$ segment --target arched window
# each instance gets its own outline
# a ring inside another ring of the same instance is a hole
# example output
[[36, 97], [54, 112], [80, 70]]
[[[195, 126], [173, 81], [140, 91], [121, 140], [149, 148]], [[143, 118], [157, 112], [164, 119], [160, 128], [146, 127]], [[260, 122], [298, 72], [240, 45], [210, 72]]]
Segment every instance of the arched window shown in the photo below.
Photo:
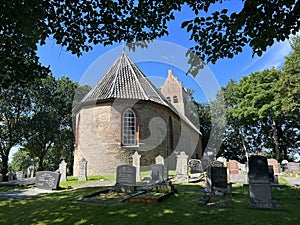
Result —
[[178, 103], [178, 97], [177, 96], [173, 96], [173, 103]]
[[134, 112], [130, 109], [127, 109], [123, 114], [122, 139], [122, 145], [129, 146], [133, 146], [137, 145], [136, 128], [136, 116]]
[[167, 100], [170, 104], [171, 102], [171, 98], [170, 97], [166, 97]]

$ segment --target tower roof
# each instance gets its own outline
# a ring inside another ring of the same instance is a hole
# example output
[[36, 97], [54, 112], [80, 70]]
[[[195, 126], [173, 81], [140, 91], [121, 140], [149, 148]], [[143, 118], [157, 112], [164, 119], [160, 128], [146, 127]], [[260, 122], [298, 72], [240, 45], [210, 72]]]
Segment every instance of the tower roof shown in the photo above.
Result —
[[103, 76], [102, 78], [90, 92], [82, 99], [82, 103], [92, 102], [109, 99], [128, 99], [147, 100], [167, 106], [169, 106], [165, 99], [162, 95], [156, 88], [147, 78], [128, 56], [124, 51], [120, 55], [113, 64]]

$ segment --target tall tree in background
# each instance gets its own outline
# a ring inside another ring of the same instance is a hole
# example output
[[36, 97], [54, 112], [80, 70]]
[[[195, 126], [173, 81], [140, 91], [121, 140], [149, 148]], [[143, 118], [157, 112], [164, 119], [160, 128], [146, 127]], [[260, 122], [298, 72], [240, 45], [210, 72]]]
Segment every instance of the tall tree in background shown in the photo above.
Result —
[[2, 163], [1, 173], [3, 174], [5, 180], [7, 180], [9, 154], [12, 148], [13, 147], [19, 144], [23, 141], [26, 134], [25, 129], [28, 127], [29, 121], [28, 115], [31, 109], [30, 95], [29, 93], [30, 87], [26, 85], [19, 85], [15, 86], [11, 86], [5, 89], [3, 88], [0, 89], [0, 155]]
[[[243, 147], [246, 152], [256, 152], [271, 149], [273, 157], [278, 159], [286, 158], [299, 148], [299, 108], [300, 104], [299, 99], [300, 88], [299, 81], [299, 41], [298, 44], [293, 47], [294, 51], [290, 56], [286, 57], [285, 65], [282, 70], [270, 69], [259, 72], [256, 72], [244, 77], [237, 83], [232, 81], [223, 89], [227, 104], [227, 110], [229, 118], [229, 126], [227, 130], [227, 138], [232, 141], [223, 143], [224, 149], [234, 149]], [[240, 145], [238, 141], [234, 142], [230, 139], [241, 140]]]
[[[0, 82], [1, 86], [7, 86], [12, 82], [27, 82], [38, 76], [44, 77], [49, 71], [40, 64], [36, 54], [37, 44], [44, 44], [47, 38], [51, 37], [59, 44], [74, 54], [80, 55], [85, 51], [89, 51], [95, 44], [109, 45], [123, 41], [130, 42], [153, 40], [169, 34], [168, 27], [168, 22], [176, 19], [174, 14], [181, 11], [182, 7], [190, 8], [192, 20], [182, 21], [181, 27], [191, 34], [190, 38], [195, 44], [188, 53], [192, 55], [196, 54], [206, 62], [215, 63], [218, 59], [226, 57], [230, 58], [243, 51], [243, 47], [247, 45], [251, 47], [253, 54], [261, 55], [266, 48], [274, 44], [274, 40], [282, 41], [299, 31], [300, 23], [299, 18], [300, 2], [296, 0], [263, 0], [259, 1], [245, 0], [240, 0], [241, 9], [236, 12], [229, 12], [222, 0], [186, 1], [179, 0], [167, 1], [163, 0], [149, 1], [141, 0], [137, 1], [131, 0], [116, 1], [110, 0], [103, 1], [97, 0], [76, 1], [54, 0], [45, 1], [37, 0], [21, 0], [15, 1], [3, 0], [0, 4], [0, 55]], [[196, 67], [191, 70], [196, 72], [203, 64], [194, 64], [191, 59], [191, 67]], [[25, 65], [25, 59], [30, 63]], [[213, 11], [216, 6], [219, 10]]]
[[33, 88], [31, 98], [33, 102], [33, 108], [30, 117], [31, 115], [30, 127], [28, 127], [29, 138], [25, 142], [24, 146], [26, 151], [29, 152], [32, 157], [38, 157], [38, 170], [44, 170], [44, 160], [48, 153], [58, 161], [64, 159], [71, 164], [72, 156], [72, 152], [74, 148], [74, 137], [72, 127], [72, 109], [73, 99], [78, 84], [71, 81], [71, 80], [65, 77], [60, 78], [57, 80], [49, 74], [44, 80], [43, 78], [41, 84], [37, 83]]

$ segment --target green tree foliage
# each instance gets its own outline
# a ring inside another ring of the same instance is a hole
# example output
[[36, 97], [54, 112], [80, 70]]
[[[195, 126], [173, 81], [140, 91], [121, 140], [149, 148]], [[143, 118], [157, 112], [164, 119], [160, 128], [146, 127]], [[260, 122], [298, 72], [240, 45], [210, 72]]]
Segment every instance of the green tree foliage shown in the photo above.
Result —
[[44, 170], [44, 161], [48, 153], [50, 158], [56, 157], [57, 161], [64, 159], [71, 164], [72, 157], [72, 153], [74, 146], [74, 138], [72, 126], [72, 108], [74, 95], [77, 88], [77, 84], [71, 81], [69, 78], [63, 77], [57, 80], [49, 74], [45, 79], [42, 79], [42, 84], [36, 83], [32, 89], [31, 99], [33, 103], [33, 107], [30, 116], [30, 125], [28, 128], [29, 137], [24, 144], [25, 150], [33, 157], [38, 157], [38, 170]]
[[25, 85], [19, 85], [15, 86], [13, 85], [8, 88], [1, 88], [0, 91], [0, 155], [2, 163], [1, 173], [3, 174], [5, 180], [7, 179], [9, 154], [13, 146], [15, 146], [21, 143], [26, 135], [25, 131], [28, 126], [29, 122], [28, 115], [31, 109], [31, 104], [29, 94], [30, 87]]
[[[229, 12], [223, 5], [222, 0], [186, 1], [179, 0], [167, 1], [163, 0], [149, 1], [141, 0], [137, 1], [131, 0], [114, 1], [110, 0], [103, 1], [97, 0], [74, 1], [56, 0], [43, 1], [39, 0], [24, 0], [12, 1], [5, 0], [0, 2], [0, 50], [1, 56], [0, 65], [1, 85], [6, 85], [16, 80], [20, 81], [27, 81], [36, 76], [45, 76], [47, 69], [40, 65], [36, 54], [37, 44], [44, 44], [48, 37], [54, 38], [56, 42], [74, 54], [81, 55], [83, 51], [88, 51], [96, 44], [110, 45], [114, 43], [124, 41], [128, 43], [149, 40], [168, 35], [168, 22], [176, 19], [173, 13], [181, 11], [183, 6], [190, 8], [192, 20], [182, 22], [181, 27], [186, 28], [187, 32], [191, 34], [190, 39], [196, 43], [187, 54], [191, 56], [195, 54], [199, 56], [207, 62], [216, 62], [219, 58], [230, 57], [243, 51], [243, 46], [248, 45], [252, 48], [253, 54], [261, 55], [267, 47], [273, 45], [274, 40], [281, 41], [286, 39], [291, 34], [295, 34], [299, 29], [299, 19], [300, 3], [296, 0], [283, 1], [279, 0], [272, 1], [268, 0], [255, 1], [249, 0], [239, 0], [242, 6], [240, 12]], [[212, 7], [219, 6], [220, 11], [213, 11]], [[191, 65], [197, 67], [193, 62], [196, 57], [191, 57]]]
[[299, 148], [299, 130], [300, 84], [299, 41], [299, 37], [293, 42], [298, 43], [293, 47], [294, 51], [290, 56], [286, 57], [286, 61], [284, 67], [279, 70], [272, 68], [260, 72], [256, 72], [242, 78], [238, 83], [231, 81], [223, 90], [227, 104], [227, 110], [229, 118], [228, 123], [228, 127], [226, 136], [228, 141], [223, 143], [223, 151], [228, 152], [235, 156], [240, 151], [234, 151], [242, 148], [247, 152], [258, 152], [264, 150], [271, 150], [272, 156], [278, 159], [287, 158], [295, 153]]
[[35, 167], [35, 159], [31, 157], [30, 157], [29, 153], [24, 150], [20, 148], [16, 153], [14, 153], [12, 162], [10, 163], [9, 167], [14, 171], [22, 171], [26, 173], [29, 166], [34, 165]]

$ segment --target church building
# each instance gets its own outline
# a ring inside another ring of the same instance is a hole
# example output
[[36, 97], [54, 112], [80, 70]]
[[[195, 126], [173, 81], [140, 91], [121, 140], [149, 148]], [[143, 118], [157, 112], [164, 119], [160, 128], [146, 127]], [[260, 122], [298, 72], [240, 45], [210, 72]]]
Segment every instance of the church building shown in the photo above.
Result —
[[201, 158], [202, 154], [201, 143], [201, 133], [190, 121], [185, 115], [186, 111], [187, 94], [182, 85], [172, 73], [172, 69], [168, 71], [168, 76], [160, 90], [158, 90], [136, 65], [132, 61], [125, 52], [122, 52], [113, 64], [93, 88], [73, 110], [76, 120], [76, 144], [74, 154], [74, 176], [78, 176], [79, 172], [79, 161], [84, 157], [87, 162], [87, 175], [102, 175], [115, 173], [118, 165], [132, 163], [132, 156], [136, 151], [141, 155], [140, 162], [142, 168], [155, 163], [155, 157], [159, 155], [163, 156], [168, 169], [175, 169], [176, 161], [176, 155], [183, 150], [191, 158]]

